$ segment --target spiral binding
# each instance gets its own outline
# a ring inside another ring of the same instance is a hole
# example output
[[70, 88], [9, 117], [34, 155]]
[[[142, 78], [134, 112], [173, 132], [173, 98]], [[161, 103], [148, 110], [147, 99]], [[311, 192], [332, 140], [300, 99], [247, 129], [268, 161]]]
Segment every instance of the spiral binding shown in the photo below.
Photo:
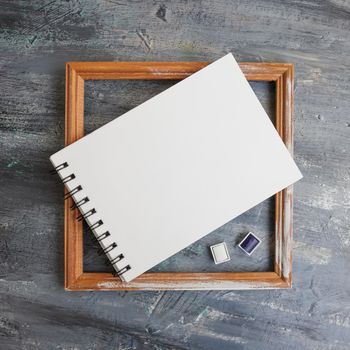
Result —
[[85, 213], [83, 214], [82, 212], [76, 219], [79, 221], [83, 221], [81, 220], [86, 219], [97, 212], [96, 211], [94, 208]]
[[[79, 185], [64, 194], [64, 201], [70, 198], [74, 199], [74, 195], [83, 190], [82, 186]], [[90, 201], [90, 200], [87, 196], [77, 202], [74, 201], [73, 205], [69, 208], [72, 210], [79, 209], [80, 211], [82, 206]], [[99, 255], [103, 254], [107, 254], [117, 247], [117, 244], [114, 242], [104, 248], [101, 246], [98, 251]], [[117, 263], [124, 259], [124, 254], [119, 254], [119, 255], [111, 259], [107, 256], [106, 264], [114, 266]], [[93, 215], [97, 213], [96, 209], [94, 208], [84, 213], [81, 213], [76, 219], [80, 221], [84, 220]], [[65, 162], [55, 167], [55, 168], [49, 172], [53, 175], [58, 174], [60, 171], [68, 167], [70, 165], [66, 162]], [[112, 272], [114, 276], [120, 276], [131, 269], [131, 265], [127, 265], [120, 270]], [[94, 240], [98, 242], [102, 241], [106, 238], [110, 236], [110, 232], [107, 231], [97, 236], [94, 235]], [[61, 179], [62, 184], [66, 184], [77, 177], [73, 173]], [[92, 231], [103, 225], [103, 221], [100, 219], [95, 222], [89, 226]]]
[[66, 162], [63, 163], [57, 166], [52, 170], [50, 172], [51, 175], [55, 175], [56, 174], [61, 170], [67, 167], [68, 167], [68, 163]]
[[74, 179], [75, 179], [75, 175], [73, 174], [70, 175], [66, 177], [61, 180], [63, 184], [64, 184]]
[[72, 206], [69, 208], [72, 210], [79, 208], [84, 204], [88, 202], [89, 202], [89, 198], [87, 197], [86, 197], [82, 199], [76, 203], [74, 202]]
[[110, 236], [110, 235], [109, 231], [107, 231], [102, 234], [96, 237], [95, 238], [96, 241], [98, 242], [109, 236]]

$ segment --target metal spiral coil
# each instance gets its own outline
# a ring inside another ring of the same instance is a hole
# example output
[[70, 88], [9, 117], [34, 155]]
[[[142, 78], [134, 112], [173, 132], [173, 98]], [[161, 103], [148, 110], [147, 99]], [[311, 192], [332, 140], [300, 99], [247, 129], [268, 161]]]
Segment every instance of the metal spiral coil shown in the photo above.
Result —
[[110, 237], [110, 235], [109, 231], [107, 231], [102, 234], [96, 237], [95, 238], [96, 241], [99, 242], [108, 237], [109, 235]]
[[75, 203], [74, 201], [73, 205], [69, 208], [72, 210], [79, 208], [84, 204], [88, 202], [89, 202], [89, 198], [87, 197], [84, 198], [79, 201]]
[[124, 260], [124, 256], [123, 254], [119, 254], [118, 256], [111, 260], [107, 259], [105, 263], [108, 266], [113, 265], [118, 262], [122, 260], [123, 258]]
[[113, 249], [117, 247], [117, 244], [114, 242], [112, 243], [108, 246], [105, 248], [100, 247], [98, 251], [98, 255], [102, 255], [104, 253], [106, 254], [113, 250]]
[[101, 220], [98, 221], [92, 225], [90, 227], [91, 230], [93, 230], [103, 225], [103, 221]]
[[74, 179], [75, 179], [75, 175], [73, 174], [71, 174], [67, 176], [60, 181], [64, 184]]
[[77, 193], [83, 189], [82, 186], [78, 185], [80, 186], [78, 186], [65, 194], [64, 196], [64, 200], [66, 200], [70, 198]]
[[115, 276], [120, 276], [122, 275], [131, 269], [131, 267], [132, 266], [128, 265], [123, 268], [117, 271], [114, 271], [113, 274]]
[[76, 219], [79, 221], [83, 221], [81, 220], [86, 219], [92, 215], [96, 213], [96, 212], [95, 208], [94, 208], [90, 210], [83, 214], [82, 212]]
[[63, 163], [57, 166], [52, 170], [49, 172], [51, 175], [55, 175], [56, 174], [61, 170], [67, 167], [68, 167], [68, 163], [66, 162]]
[[[79, 185], [64, 194], [64, 201], [70, 198], [74, 199], [74, 195], [83, 190], [83, 186]], [[90, 201], [89, 197], [86, 196], [78, 201], [73, 203], [70, 208], [71, 210], [80, 209], [82, 206]], [[99, 255], [103, 254], [107, 254], [117, 247], [117, 243], [113, 242], [104, 248], [101, 246], [98, 251]], [[106, 264], [113, 266], [125, 258], [124, 254], [120, 254], [115, 257], [110, 259], [107, 255]], [[84, 220], [93, 215], [97, 213], [96, 209], [92, 208], [86, 212], [79, 215], [76, 219], [80, 221]], [[65, 162], [55, 167], [55, 168], [49, 172], [53, 175], [59, 174], [59, 172], [69, 166], [67, 162]], [[131, 269], [131, 265], [127, 265], [121, 269], [113, 272], [113, 276], [120, 276], [122, 275]], [[100, 242], [105, 239], [111, 235], [109, 231], [106, 231], [98, 236], [94, 236], [94, 240], [97, 242]], [[60, 183], [66, 184], [70, 181], [76, 179], [76, 174], [71, 174], [61, 179]], [[88, 226], [93, 231], [104, 224], [101, 219]]]

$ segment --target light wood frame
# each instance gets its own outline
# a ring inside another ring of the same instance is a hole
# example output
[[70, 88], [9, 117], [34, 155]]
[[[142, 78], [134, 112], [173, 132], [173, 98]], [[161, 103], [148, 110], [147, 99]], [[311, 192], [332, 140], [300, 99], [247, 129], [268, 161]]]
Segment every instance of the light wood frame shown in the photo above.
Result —
[[[64, 212], [65, 262], [65, 289], [71, 291], [95, 290], [218, 290], [290, 288], [292, 280], [292, 229], [293, 191], [291, 186], [275, 195], [275, 254], [274, 271], [268, 272], [206, 272], [202, 273], [184, 272], [167, 272], [145, 273], [131, 282], [126, 283], [109, 273], [88, 273], [83, 271], [83, 232], [82, 223], [76, 220], [79, 211], [70, 211], [71, 199], [65, 201]], [[183, 79], [207, 65], [207, 62], [68, 62], [66, 66], [65, 142], [66, 146], [84, 136], [84, 80], [92, 80], [170, 79], [177, 80]], [[293, 153], [293, 107], [294, 69], [292, 64], [280, 63], [249, 63], [238, 64], [248, 80], [275, 82], [276, 88], [276, 127], [291, 154]]]

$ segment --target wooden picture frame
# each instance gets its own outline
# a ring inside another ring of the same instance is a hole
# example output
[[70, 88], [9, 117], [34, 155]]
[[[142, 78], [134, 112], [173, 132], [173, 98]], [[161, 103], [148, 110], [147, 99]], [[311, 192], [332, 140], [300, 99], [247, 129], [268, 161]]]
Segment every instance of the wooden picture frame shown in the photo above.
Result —
[[[275, 199], [275, 252], [274, 271], [268, 272], [210, 272], [206, 273], [178, 272], [165, 272], [145, 273], [129, 283], [122, 282], [118, 277], [114, 277], [112, 273], [88, 272], [83, 272], [83, 232], [82, 223], [75, 219], [78, 214], [78, 210], [70, 211], [72, 199], [65, 201], [64, 212], [65, 262], [65, 289], [70, 291], [95, 290], [216, 290], [290, 288], [292, 280], [292, 211], [293, 207], [292, 190], [291, 186], [276, 194]], [[66, 66], [65, 144], [68, 145], [84, 136], [84, 80], [172, 79], [177, 80], [183, 79], [207, 65], [207, 62], [68, 62]], [[249, 63], [238, 64], [248, 80], [275, 82], [276, 88], [276, 128], [291, 154], [293, 153], [293, 99], [294, 69], [292, 64], [280, 63]]]

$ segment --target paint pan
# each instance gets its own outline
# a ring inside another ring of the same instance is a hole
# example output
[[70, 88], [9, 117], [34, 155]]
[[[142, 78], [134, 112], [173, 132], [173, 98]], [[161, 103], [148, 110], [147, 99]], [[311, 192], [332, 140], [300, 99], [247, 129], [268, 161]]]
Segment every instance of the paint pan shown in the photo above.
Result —
[[239, 246], [246, 254], [251, 255], [259, 245], [260, 245], [261, 241], [258, 237], [251, 232], [249, 232], [239, 244]]

